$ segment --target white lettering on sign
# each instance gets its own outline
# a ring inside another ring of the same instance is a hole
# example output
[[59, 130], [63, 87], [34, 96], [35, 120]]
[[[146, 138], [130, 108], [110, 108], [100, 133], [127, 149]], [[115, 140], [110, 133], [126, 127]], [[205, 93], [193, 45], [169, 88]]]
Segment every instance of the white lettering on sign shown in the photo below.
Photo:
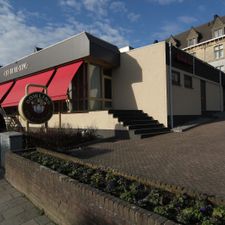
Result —
[[8, 69], [3, 72], [3, 76], [7, 77], [15, 73], [23, 71], [27, 69], [28, 69], [28, 65], [27, 63], [23, 63], [23, 64], [18, 65]]

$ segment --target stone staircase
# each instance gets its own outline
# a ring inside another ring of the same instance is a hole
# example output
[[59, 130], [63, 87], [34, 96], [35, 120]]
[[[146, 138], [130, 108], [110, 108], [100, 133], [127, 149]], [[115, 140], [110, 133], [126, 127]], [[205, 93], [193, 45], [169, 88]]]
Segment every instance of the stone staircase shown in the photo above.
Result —
[[127, 126], [129, 130], [130, 136], [130, 137], [135, 138], [145, 138], [154, 136], [167, 133], [171, 131], [170, 130], [156, 120], [149, 116], [141, 110], [109, 110], [109, 114], [112, 114], [114, 118], [117, 118], [119, 122], [122, 122], [124, 126]]

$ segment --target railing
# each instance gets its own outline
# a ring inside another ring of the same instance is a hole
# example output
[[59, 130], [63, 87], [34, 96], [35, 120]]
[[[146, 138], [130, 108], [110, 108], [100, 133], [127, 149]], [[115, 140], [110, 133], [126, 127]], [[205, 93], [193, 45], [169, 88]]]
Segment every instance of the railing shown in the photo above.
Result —
[[5, 121], [6, 129], [9, 131], [13, 131], [11, 130], [18, 131], [23, 131], [23, 128], [18, 118], [18, 115], [14, 114], [7, 115], [7, 114], [4, 109], [0, 106], [0, 112], [3, 117]]

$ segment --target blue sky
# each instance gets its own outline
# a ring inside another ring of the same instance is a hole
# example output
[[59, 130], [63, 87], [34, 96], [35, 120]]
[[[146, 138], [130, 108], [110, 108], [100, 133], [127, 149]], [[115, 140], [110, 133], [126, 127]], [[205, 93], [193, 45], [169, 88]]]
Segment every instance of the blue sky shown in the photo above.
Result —
[[120, 47], [127, 45], [138, 47], [153, 43], [154, 40], [162, 40], [168, 37], [172, 34], [178, 33], [190, 28], [212, 20], [213, 15], [217, 14], [221, 16], [225, 14], [225, 0], [123, 0], [33, 0], [0, 0], [0, 65], [4, 65], [33, 52], [34, 46], [45, 47], [83, 31], [87, 31]]

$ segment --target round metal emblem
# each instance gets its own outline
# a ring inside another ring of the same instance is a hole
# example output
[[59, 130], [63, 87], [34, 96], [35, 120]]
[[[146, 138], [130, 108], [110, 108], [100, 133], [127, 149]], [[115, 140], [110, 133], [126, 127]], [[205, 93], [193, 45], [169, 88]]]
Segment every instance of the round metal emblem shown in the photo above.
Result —
[[20, 101], [18, 109], [21, 116], [30, 123], [37, 124], [45, 123], [46, 122], [52, 117], [53, 113], [53, 103], [50, 97], [47, 95], [41, 92], [33, 92], [23, 97]]

